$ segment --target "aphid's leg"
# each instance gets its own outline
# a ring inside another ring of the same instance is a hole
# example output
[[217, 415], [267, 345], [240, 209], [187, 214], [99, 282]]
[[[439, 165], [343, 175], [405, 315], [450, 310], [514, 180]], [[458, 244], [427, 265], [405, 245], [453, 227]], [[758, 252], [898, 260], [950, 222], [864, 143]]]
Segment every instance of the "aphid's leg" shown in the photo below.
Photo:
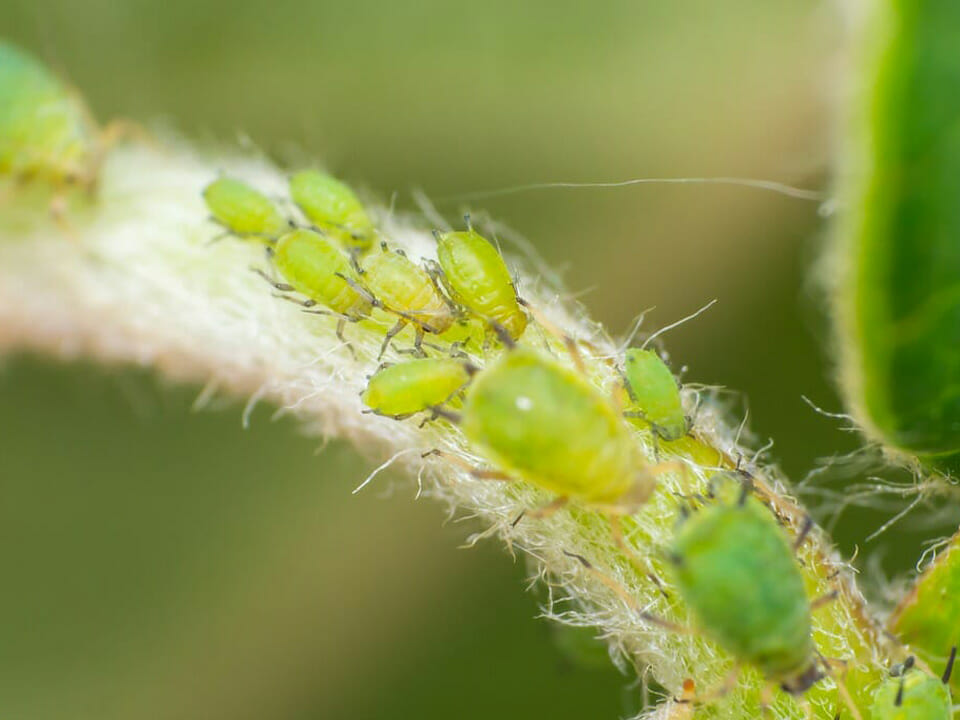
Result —
[[374, 307], [384, 309], [384, 306], [381, 301], [374, 296], [369, 290], [350, 278], [338, 272], [335, 275], [346, 282], [349, 286]]
[[642, 609], [636, 601], [618, 582], [599, 570], [583, 556], [566, 550], [562, 550], [563, 554], [578, 561], [585, 569], [589, 573], [613, 592], [644, 621], [679, 634], [692, 634], [692, 630], [652, 614]]
[[846, 686], [845, 682], [848, 665], [846, 661], [837, 659], [829, 659], [817, 653], [819, 659], [822, 663], [828, 675], [833, 678], [837, 687], [838, 694], [850, 712], [854, 720], [864, 720]]
[[545, 329], [558, 340], [564, 344], [569, 352], [574, 363], [580, 372], [586, 374], [586, 367], [575, 339], [563, 331], [551, 321], [545, 317], [545, 315], [525, 300], [518, 298], [519, 304], [526, 308], [534, 318], [538, 324]]
[[814, 524], [812, 517], [806, 514], [802, 527], [795, 540], [793, 546], [794, 552], [798, 551], [805, 541], [810, 532], [813, 528]]
[[353, 346], [346, 338], [344, 334], [347, 318], [343, 316], [339, 316], [338, 319], [335, 332], [337, 337], [349, 351], [352, 357], [356, 360], [358, 356]]
[[266, 272], [259, 268], [252, 267], [251, 270], [265, 280], [269, 284], [277, 290], [281, 292], [294, 292], [296, 288], [286, 283], [279, 282], [270, 277]]
[[397, 322], [386, 334], [377, 358], [379, 360], [381, 360], [392, 340], [397, 334], [403, 330], [407, 323], [407, 319], [400, 318]]
[[626, 555], [635, 568], [642, 573], [655, 584], [660, 592], [665, 598], [669, 599], [669, 596], [664, 587], [662, 582], [655, 572], [649, 561], [642, 557], [631, 547], [627, 543], [623, 531], [621, 519], [618, 514], [609, 514], [611, 534], [615, 544], [625, 556]]
[[[473, 466], [458, 456], [439, 449], [433, 449], [422, 454], [422, 458], [433, 456], [441, 457], [445, 459], [469, 473], [474, 479], [489, 480], [511, 482], [516, 479], [500, 471], [479, 469]], [[456, 415], [454, 412], [449, 414]]]
[[523, 518], [540, 519], [548, 517], [566, 506], [569, 502], [568, 496], [560, 496], [549, 503], [533, 510], [523, 510], [511, 524], [511, 527], [516, 527]]
[[424, 331], [423, 327], [418, 325], [416, 329], [414, 344], [414, 355], [418, 357], [427, 357], [427, 353], [424, 351], [423, 347]]
[[811, 611], [815, 611], [831, 603], [836, 600], [839, 594], [839, 590], [834, 590], [813, 600], [810, 604]]

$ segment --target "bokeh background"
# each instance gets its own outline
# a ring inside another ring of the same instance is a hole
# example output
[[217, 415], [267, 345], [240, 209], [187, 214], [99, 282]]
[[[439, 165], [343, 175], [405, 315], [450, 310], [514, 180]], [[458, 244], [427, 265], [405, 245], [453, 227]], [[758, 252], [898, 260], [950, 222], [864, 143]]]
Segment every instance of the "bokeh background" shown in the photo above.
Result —
[[[280, 161], [313, 158], [403, 209], [413, 209], [411, 191], [420, 187], [452, 221], [464, 210], [485, 211], [527, 237], [597, 318], [619, 333], [646, 307], [651, 328], [670, 323], [716, 297], [721, 301], [702, 318], [672, 332], [666, 343], [687, 380], [734, 387], [749, 399], [751, 425], [761, 438], [777, 438], [771, 457], [796, 479], [813, 469], [817, 458], [851, 450], [856, 440], [800, 401], [804, 393], [831, 410], [841, 407], [830, 381], [828, 329], [811, 271], [828, 228], [816, 204], [744, 188], [696, 185], [536, 191], [463, 203], [457, 196], [533, 182], [617, 180], [645, 176], [750, 176], [828, 190], [843, 27], [833, 4], [794, 0], [641, 0], [561, 1], [221, 0], [5, 0], [0, 6], [0, 33], [43, 57], [82, 89], [99, 116], [163, 122], [192, 139], [230, 143], [245, 135]], [[0, 365], [0, 715], [21, 719], [213, 719], [625, 717], [640, 709], [640, 689], [606, 663], [575, 664], [537, 614], [537, 593], [524, 590], [524, 568], [493, 542], [459, 551], [471, 527], [444, 523], [443, 508], [414, 500], [412, 485], [384, 478], [369, 493], [349, 494], [376, 462], [335, 441], [324, 448], [261, 408], [245, 431], [236, 402], [193, 412], [199, 387], [166, 387], [146, 372], [57, 365], [23, 356]], [[875, 544], [865, 557], [879, 558], [890, 573], [912, 564], [923, 536], [905, 527], [897, 543]], [[836, 528], [845, 553], [883, 520], [876, 513], [851, 513]]]

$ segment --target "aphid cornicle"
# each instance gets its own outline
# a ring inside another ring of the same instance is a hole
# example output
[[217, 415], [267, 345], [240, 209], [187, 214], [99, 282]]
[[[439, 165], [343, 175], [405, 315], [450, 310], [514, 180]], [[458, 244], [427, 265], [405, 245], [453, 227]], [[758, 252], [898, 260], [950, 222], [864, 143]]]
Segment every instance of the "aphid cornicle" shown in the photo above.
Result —
[[240, 238], [248, 238], [270, 243], [291, 229], [290, 224], [273, 202], [263, 194], [246, 184], [233, 178], [221, 177], [208, 184], [203, 192], [204, 200], [213, 220], [228, 232]]
[[421, 358], [382, 367], [370, 378], [361, 398], [365, 405], [375, 413], [401, 419], [446, 403], [459, 393], [469, 382], [476, 368], [460, 359], [450, 358]]
[[436, 233], [439, 269], [434, 271], [454, 301], [485, 321], [498, 323], [515, 341], [522, 335], [527, 325], [528, 319], [521, 307], [513, 281], [502, 256], [490, 242], [472, 229], [459, 232]]
[[[791, 544], [770, 511], [748, 493], [749, 484], [739, 486], [736, 502], [720, 500], [697, 511], [682, 522], [675, 535], [669, 555], [680, 594], [692, 611], [702, 630], [739, 661], [754, 665], [769, 680], [791, 694], [800, 695], [823, 676], [822, 662], [812, 639], [811, 607]], [[719, 481], [731, 480], [725, 474]]]
[[354, 322], [368, 317], [372, 311], [373, 303], [367, 295], [357, 289], [355, 271], [342, 251], [316, 232], [305, 229], [298, 229], [281, 236], [270, 250], [272, 263], [286, 282], [276, 282], [267, 278], [281, 292], [296, 292], [309, 299], [298, 303], [308, 307], [320, 305], [338, 316], [337, 336], [346, 344], [343, 333], [345, 322]]
[[631, 403], [625, 410], [625, 416], [639, 418], [649, 424], [653, 432], [660, 438], [667, 441], [677, 440], [688, 432], [689, 427], [682, 405], [678, 383], [670, 370], [657, 353], [651, 350], [632, 348], [625, 353], [623, 372], [624, 385]]
[[61, 192], [72, 185], [90, 191], [95, 188], [106, 149], [124, 134], [128, 134], [134, 129], [130, 123], [116, 121], [103, 128], [99, 127], [81, 96], [59, 79], [37, 60], [13, 45], [0, 40], [0, 175], [6, 175], [18, 182], [36, 180], [47, 183], [58, 193], [54, 198], [52, 209], [59, 217], [63, 212]]
[[385, 310], [398, 316], [400, 320], [386, 333], [381, 349], [381, 356], [395, 336], [409, 323], [416, 327], [415, 351], [423, 355], [422, 344], [424, 333], [441, 334], [450, 329], [456, 319], [455, 310], [424, 269], [409, 259], [400, 251], [391, 250], [383, 243], [380, 250], [367, 256], [362, 265], [361, 283], [379, 302]]
[[291, 197], [310, 222], [335, 239], [350, 253], [362, 253], [372, 248], [376, 235], [376, 230], [365, 209], [350, 187], [328, 174], [313, 170], [306, 170], [294, 174], [289, 181]]
[[951, 693], [949, 687], [949, 681], [957, 649], [953, 647], [944, 675], [939, 679], [915, 667], [912, 656], [889, 678], [884, 681], [874, 693], [874, 699], [871, 709], [871, 720], [949, 720], [953, 717]]
[[473, 447], [513, 478], [524, 480], [557, 494], [561, 500], [568, 498], [614, 510], [631, 510], [644, 503], [652, 493], [655, 483], [648, 466], [640, 454], [629, 429], [615, 407], [582, 376], [529, 348], [516, 348], [507, 352], [477, 376], [467, 391], [461, 418], [461, 428]]

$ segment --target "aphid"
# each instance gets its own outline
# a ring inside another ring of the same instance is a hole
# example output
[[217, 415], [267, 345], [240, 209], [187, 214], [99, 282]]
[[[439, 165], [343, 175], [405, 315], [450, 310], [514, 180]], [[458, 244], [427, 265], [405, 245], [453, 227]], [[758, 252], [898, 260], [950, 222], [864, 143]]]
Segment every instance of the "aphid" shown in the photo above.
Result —
[[221, 177], [207, 185], [203, 192], [204, 200], [214, 221], [223, 227], [227, 232], [242, 238], [250, 238], [269, 243], [291, 230], [291, 225], [269, 198], [241, 181], [227, 177]]
[[398, 316], [400, 320], [386, 333], [380, 352], [381, 357], [395, 336], [409, 323], [416, 327], [415, 352], [423, 356], [422, 344], [424, 333], [441, 334], [450, 329], [456, 319], [455, 310], [448, 299], [443, 295], [424, 269], [412, 261], [400, 250], [392, 251], [383, 242], [380, 252], [373, 253], [364, 260], [361, 279], [362, 285], [381, 305], [384, 309]]
[[505, 471], [505, 478], [524, 480], [558, 495], [557, 507], [569, 499], [604, 508], [612, 513], [627, 512], [644, 503], [652, 494], [655, 484], [650, 468], [640, 455], [629, 429], [611, 402], [597, 391], [585, 378], [539, 353], [527, 348], [515, 348], [506, 353], [479, 375], [469, 387], [460, 419], [462, 430], [472, 446]]
[[64, 198], [62, 194], [71, 185], [93, 192], [107, 148], [123, 135], [134, 132], [134, 126], [124, 121], [114, 121], [104, 128], [100, 128], [80, 95], [59, 79], [37, 60], [9, 43], [0, 41], [0, 174], [8, 176], [18, 183], [36, 179], [48, 183], [57, 193], [50, 207], [56, 217], [62, 218]]
[[436, 233], [439, 267], [433, 271], [456, 303], [488, 322], [492, 321], [504, 328], [513, 340], [519, 339], [527, 325], [528, 319], [521, 307], [514, 284], [503, 258], [496, 248], [480, 234], [470, 228], [466, 231], [442, 233]]
[[375, 413], [401, 419], [437, 406], [444, 405], [464, 389], [477, 369], [462, 360], [451, 358], [421, 358], [386, 366], [380, 369], [369, 379], [367, 387], [361, 396], [362, 401]]
[[[819, 655], [812, 638], [811, 610], [833, 596], [811, 603], [806, 596], [803, 579], [788, 539], [769, 510], [749, 494], [749, 483], [744, 483], [735, 502], [719, 500], [686, 518], [676, 532], [669, 555], [679, 591], [703, 630], [740, 662], [752, 664], [770, 681], [792, 695], [800, 695], [830, 671], [829, 662]], [[717, 479], [730, 480], [725, 474]], [[803, 541], [803, 532], [795, 545]]]
[[311, 223], [335, 239], [352, 254], [364, 253], [371, 248], [377, 233], [363, 205], [348, 186], [330, 175], [314, 170], [306, 170], [297, 173], [290, 178], [289, 184], [291, 197]]
[[[306, 307], [321, 305], [339, 318], [336, 331], [338, 338], [350, 347], [343, 335], [345, 323], [358, 321], [369, 316], [375, 303], [366, 293], [358, 289], [355, 272], [345, 255], [335, 246], [318, 233], [305, 229], [297, 229], [280, 237], [269, 252], [274, 266], [286, 282], [275, 282], [264, 274], [260, 273], [281, 292], [296, 292], [309, 299], [298, 303]], [[324, 311], [316, 310], [317, 314], [328, 314]]]
[[631, 402], [625, 412], [625, 416], [640, 418], [648, 423], [656, 436], [667, 441], [677, 440], [688, 432], [689, 424], [683, 410], [678, 383], [669, 368], [655, 351], [633, 348], [625, 353], [623, 373], [624, 385]]
[[949, 681], [956, 654], [956, 647], [953, 647], [943, 678], [937, 678], [915, 667], [913, 657], [909, 657], [903, 665], [896, 669], [895, 673], [881, 684], [875, 693], [871, 711], [871, 720], [949, 720], [953, 717], [951, 693], [949, 687]]

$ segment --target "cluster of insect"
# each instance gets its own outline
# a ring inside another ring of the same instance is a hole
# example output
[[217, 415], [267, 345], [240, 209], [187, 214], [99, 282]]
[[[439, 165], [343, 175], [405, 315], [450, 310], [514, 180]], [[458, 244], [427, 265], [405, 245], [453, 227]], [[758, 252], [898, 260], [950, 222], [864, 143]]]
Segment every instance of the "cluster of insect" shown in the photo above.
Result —
[[[304, 221], [290, 220], [268, 196], [236, 179], [222, 177], [211, 182], [203, 193], [212, 219], [230, 235], [265, 245], [276, 279], [259, 270], [274, 288], [312, 312], [329, 313], [338, 319], [337, 334], [346, 345], [345, 324], [363, 321], [377, 310], [395, 318], [380, 347], [381, 357], [406, 325], [415, 328], [412, 344], [395, 352], [417, 356], [377, 367], [361, 396], [368, 411], [403, 421], [417, 417], [456, 425], [470, 448], [490, 463], [484, 468], [465, 467], [477, 479], [527, 482], [554, 495], [552, 503], [525, 511], [515, 522], [556, 512], [571, 502], [603, 513], [609, 521], [613, 541], [649, 575], [649, 567], [625, 544], [620, 518], [638, 513], [656, 490], [657, 473], [678, 467], [676, 462], [650, 463], [635, 434], [647, 432], [658, 455], [695, 430], [685, 414], [679, 382], [658, 353], [645, 347], [632, 348], [613, 360], [620, 382], [606, 393], [591, 380], [582, 345], [561, 332], [520, 295], [500, 250], [473, 228], [436, 234], [436, 257], [417, 263], [389, 244], [351, 188], [332, 176], [309, 169], [289, 178], [289, 194]], [[699, 508], [679, 524], [669, 555], [676, 587], [702, 629], [739, 661], [756, 666], [775, 685], [798, 697], [839, 665], [818, 653], [812, 637], [812, 611], [831, 598], [809, 601], [794, 552], [806, 539], [803, 531], [792, 543], [772, 512], [753, 492], [748, 472], [738, 470], [715, 473]], [[872, 717], [882, 720], [904, 717], [945, 720], [951, 716], [947, 686], [911, 665], [878, 689]], [[614, 582], [580, 555], [569, 554], [611, 587]], [[698, 696], [689, 693], [675, 702], [694, 706], [720, 691]], [[676, 627], [633, 606], [645, 621]], [[475, 335], [461, 333], [447, 337], [455, 326], [473, 327]], [[464, 465], [460, 457], [433, 450], [456, 464]], [[853, 717], [861, 716], [845, 694]]]
[[[331, 315], [344, 346], [357, 353], [346, 336], [347, 324], [356, 323], [382, 331], [378, 361], [412, 329], [409, 347], [393, 347], [399, 361], [376, 368], [361, 396], [368, 410], [403, 422], [416, 416], [457, 426], [468, 446], [490, 463], [486, 468], [467, 468], [477, 478], [529, 483], [555, 496], [550, 504], [529, 510], [516, 521], [557, 512], [570, 502], [601, 512], [609, 521], [612, 539], [645, 571], [650, 570], [624, 543], [620, 519], [640, 512], [657, 489], [656, 476], [678, 463], [652, 462], [635, 435], [646, 432], [659, 456], [696, 429], [686, 417], [676, 376], [653, 349], [634, 348], [611, 360], [620, 379], [615, 388], [600, 388], [585, 368], [582, 345], [557, 330], [535, 307], [521, 299], [500, 251], [474, 229], [436, 234], [436, 257], [420, 264], [393, 248], [349, 186], [326, 174], [308, 169], [289, 178], [289, 196], [299, 215], [291, 220], [270, 197], [234, 178], [214, 179], [203, 194], [211, 216], [230, 236], [265, 247], [271, 269], [258, 271], [285, 298], [299, 303], [308, 312]], [[774, 686], [799, 697], [827, 674], [836, 677], [834, 664], [817, 652], [812, 633], [812, 613], [822, 602], [808, 599], [795, 551], [804, 540], [803, 530], [792, 542], [770, 508], [753, 492], [747, 472], [728, 470], [713, 474], [708, 492], [690, 494], [698, 499], [696, 512], [683, 512], [668, 555], [679, 594], [702, 633], [711, 637], [740, 664], [754, 665]], [[0, 41], [0, 176], [18, 182], [42, 182], [57, 194], [66, 186], [95, 187], [104, 155], [123, 124], [98, 127], [80, 97], [39, 62], [13, 46]], [[949, 679], [953, 655], [942, 678], [908, 658], [874, 692], [870, 715], [875, 720], [948, 720], [952, 715]], [[725, 689], [698, 694], [691, 679], [676, 702], [679, 708], [696, 708]], [[624, 596], [626, 592], [579, 554], [567, 553]], [[643, 620], [681, 628], [635, 608]], [[845, 697], [851, 716], [860, 718], [857, 708]]]

